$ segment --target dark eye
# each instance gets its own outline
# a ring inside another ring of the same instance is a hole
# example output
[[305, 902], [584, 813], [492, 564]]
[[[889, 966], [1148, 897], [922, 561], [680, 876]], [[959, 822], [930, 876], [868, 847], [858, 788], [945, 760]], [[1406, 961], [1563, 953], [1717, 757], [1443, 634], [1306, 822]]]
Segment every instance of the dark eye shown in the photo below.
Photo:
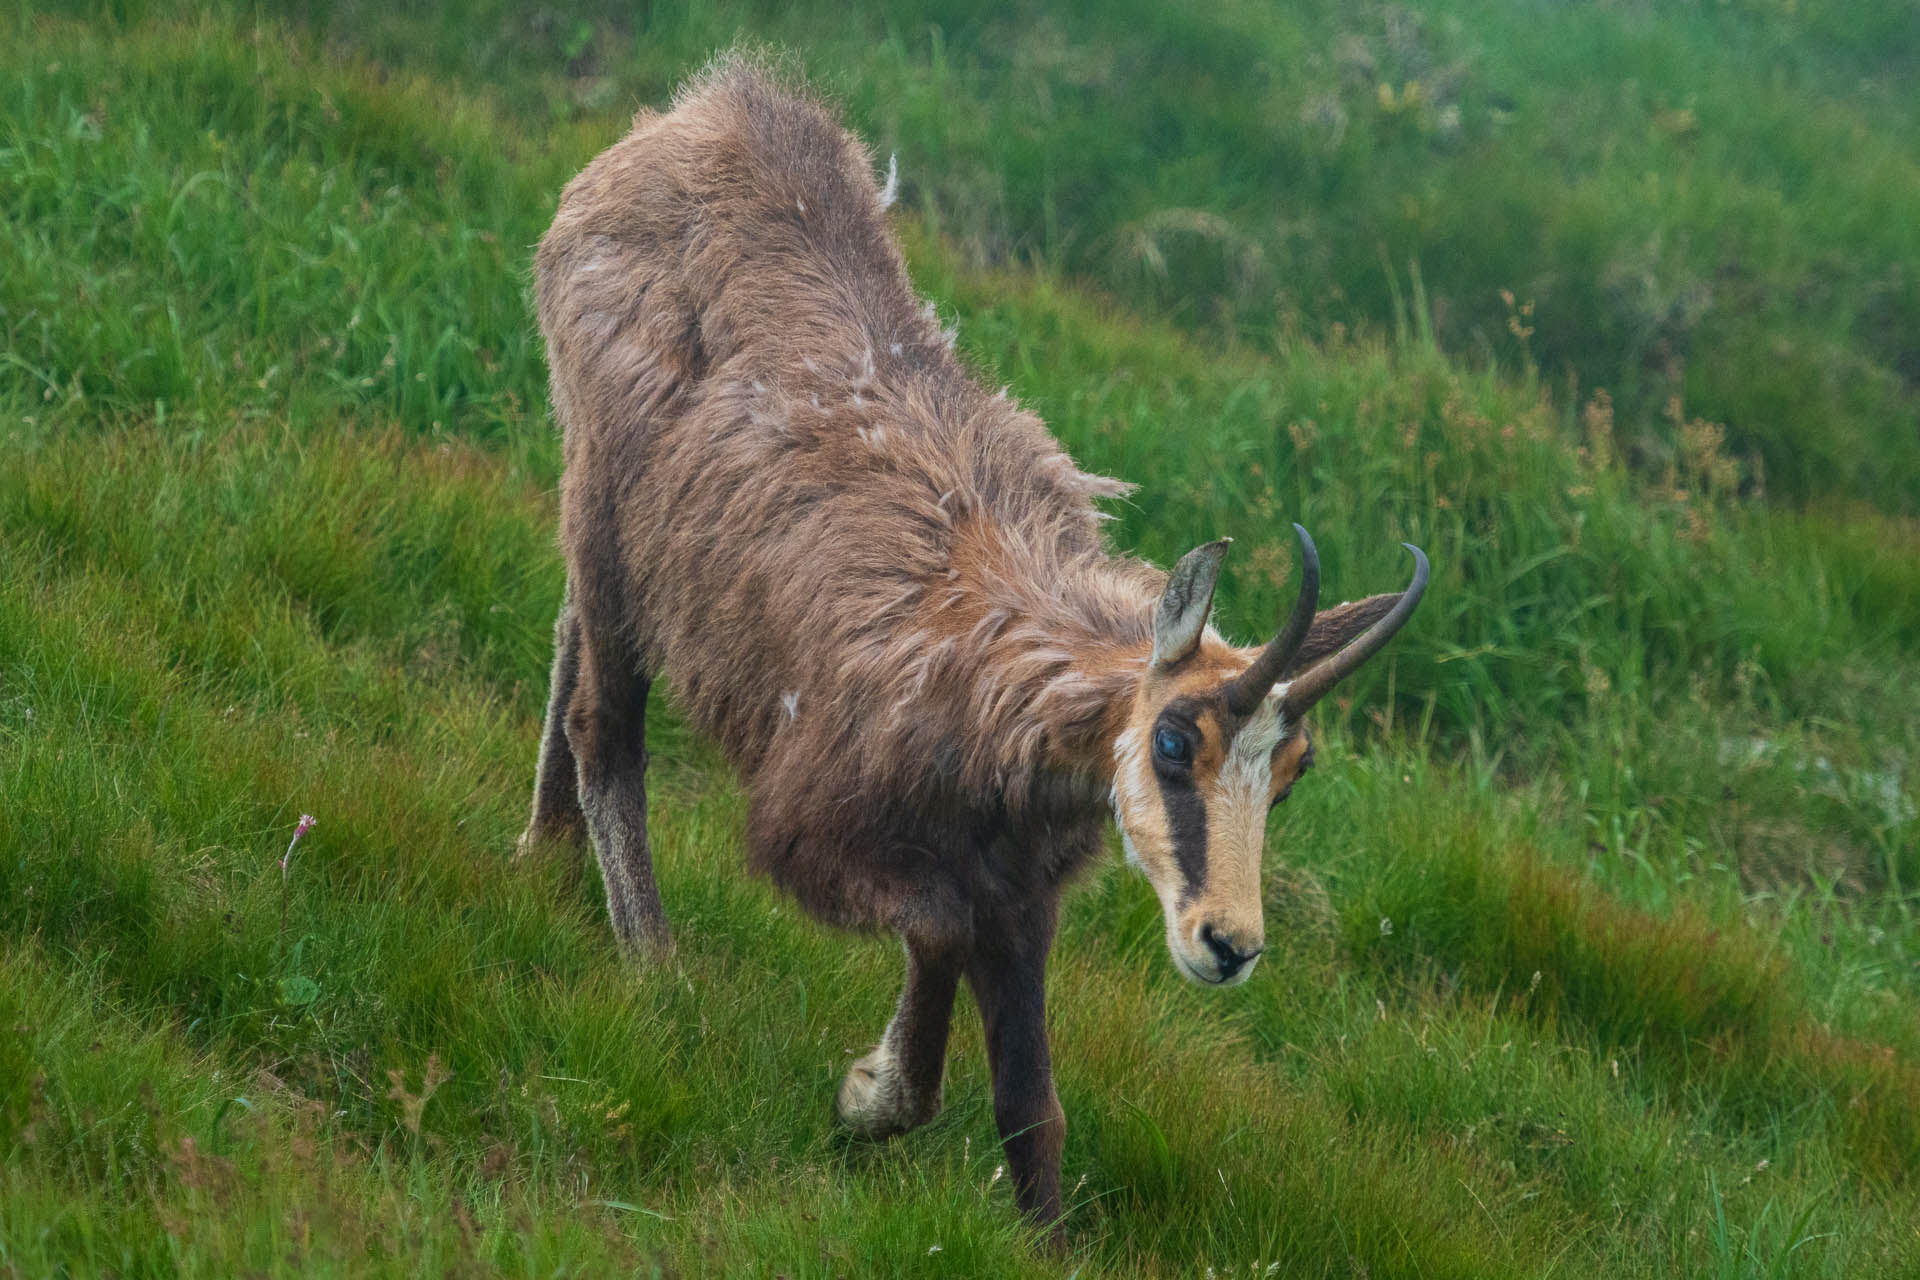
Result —
[[1162, 727], [1156, 730], [1153, 740], [1153, 750], [1158, 760], [1175, 765], [1188, 765], [1191, 761], [1191, 746], [1184, 736], [1169, 728]]

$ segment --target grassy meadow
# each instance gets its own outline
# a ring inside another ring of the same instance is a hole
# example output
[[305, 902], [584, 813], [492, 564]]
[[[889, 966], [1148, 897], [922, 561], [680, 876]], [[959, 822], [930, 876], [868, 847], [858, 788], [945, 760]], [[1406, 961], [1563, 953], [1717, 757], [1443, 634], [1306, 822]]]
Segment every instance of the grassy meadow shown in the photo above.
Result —
[[[143, 5], [10, 6], [0, 29], [0, 1275], [1833, 1276], [1920, 1276], [1920, 94], [1920, 13], [1909, 0], [1557, 5], [1445, 0], [1426, 5], [953, 5]], [[885, 1147], [847, 1141], [830, 1121], [834, 1085], [889, 1017], [901, 970], [895, 942], [829, 933], [738, 868], [743, 801], [720, 759], [657, 708], [651, 833], [678, 953], [652, 971], [620, 964], [591, 869], [508, 856], [526, 814], [562, 569], [552, 540], [559, 457], [528, 298], [530, 253], [568, 176], [714, 51], [744, 38], [788, 48], [902, 173], [901, 228], [917, 278], [978, 368], [1040, 411], [1083, 466], [1141, 484], [1112, 526], [1115, 543], [1165, 563], [1201, 539], [1232, 534], [1221, 622], [1249, 640], [1292, 598], [1291, 520], [1314, 531], [1332, 600], [1399, 585], [1409, 539], [1433, 556], [1434, 584], [1409, 630], [1318, 714], [1321, 765], [1269, 825], [1269, 958], [1243, 988], [1203, 993], [1174, 974], [1151, 891], [1113, 858], [1073, 893], [1050, 977], [1055, 1060], [1067, 1116], [1068, 1258], [1033, 1251], [1001, 1170], [981, 1035], [963, 994], [942, 1117]], [[281, 866], [301, 813], [319, 821]]]

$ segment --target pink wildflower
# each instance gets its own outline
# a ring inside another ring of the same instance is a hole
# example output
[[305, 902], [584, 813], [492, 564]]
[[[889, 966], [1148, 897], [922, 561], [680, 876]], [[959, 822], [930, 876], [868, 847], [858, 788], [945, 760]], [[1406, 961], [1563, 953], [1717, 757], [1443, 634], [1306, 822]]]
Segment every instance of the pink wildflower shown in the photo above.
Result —
[[288, 877], [290, 862], [295, 846], [316, 824], [316, 820], [312, 815], [302, 814], [285, 853], [279, 862], [282, 873], [283, 893], [280, 932], [283, 941], [286, 924], [288, 889]]
[[286, 852], [279, 864], [283, 873], [283, 888], [286, 882], [290, 860], [295, 846], [316, 824], [316, 820], [312, 815], [303, 814], [300, 818]]

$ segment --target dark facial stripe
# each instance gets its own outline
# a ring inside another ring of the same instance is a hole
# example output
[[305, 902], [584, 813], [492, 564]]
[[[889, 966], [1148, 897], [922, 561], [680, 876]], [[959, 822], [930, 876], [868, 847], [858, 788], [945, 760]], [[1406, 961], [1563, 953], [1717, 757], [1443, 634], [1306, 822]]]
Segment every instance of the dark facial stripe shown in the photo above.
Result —
[[1190, 899], [1202, 892], [1206, 877], [1208, 836], [1204, 800], [1189, 778], [1174, 779], [1156, 771], [1156, 777], [1166, 813], [1173, 854], [1185, 882], [1184, 898]]

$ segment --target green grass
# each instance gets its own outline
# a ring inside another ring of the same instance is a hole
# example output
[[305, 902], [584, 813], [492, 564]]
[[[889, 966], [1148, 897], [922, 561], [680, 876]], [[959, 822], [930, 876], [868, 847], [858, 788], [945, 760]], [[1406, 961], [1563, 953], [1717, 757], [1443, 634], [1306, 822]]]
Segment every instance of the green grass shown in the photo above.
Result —
[[[1920, 1272], [1920, 821], [1920, 528], [1912, 522], [1914, 397], [1889, 378], [1912, 343], [1912, 55], [1896, 6], [1525, 9], [1488, 3], [1403, 12], [1224, 8], [1202, 23], [1141, 11], [992, 19], [911, 6], [820, 15], [696, 6], [656, 17], [350, 9], [301, 19], [140, 9], [0, 22], [0, 1266], [20, 1275], [544, 1273], [1053, 1274], [1010, 1209], [977, 1025], [961, 1010], [943, 1117], [880, 1149], [844, 1140], [828, 1117], [837, 1075], [883, 1026], [900, 976], [894, 944], [829, 934], [738, 868], [743, 803], [716, 755], [659, 711], [652, 829], [679, 954], [648, 972], [620, 965], [591, 872], [505, 857], [525, 813], [559, 581], [551, 495], [559, 464], [526, 295], [528, 257], [566, 177], [715, 46], [745, 32], [798, 45], [913, 182], [904, 229], [916, 274], [977, 364], [1039, 410], [1084, 465], [1142, 483], [1114, 538], [1164, 563], [1201, 538], [1235, 535], [1222, 615], [1249, 637], [1289, 598], [1288, 521], [1314, 529], [1336, 598], [1399, 582], [1407, 537], [1433, 554], [1435, 583], [1410, 632], [1320, 715], [1324, 766], [1272, 823], [1268, 892], [1273, 961], [1244, 989], [1201, 994], [1171, 972], [1152, 895], [1113, 860], [1073, 896], [1052, 976], [1073, 1259], [1081, 1274], [1870, 1276]], [[1632, 312], [1719, 269], [1707, 236], [1745, 264], [1680, 331]], [[1654, 243], [1631, 297], [1565, 302], [1625, 245]], [[1538, 331], [1524, 341], [1482, 304], [1505, 284]], [[1323, 92], [1347, 114], [1339, 144], [1307, 146]], [[1454, 88], [1406, 107], [1405, 82], [1460, 64]], [[319, 816], [283, 883], [278, 863], [300, 812]], [[1648, 373], [1649, 351], [1680, 336], [1685, 368]], [[1255, 284], [1219, 274], [1229, 233]], [[1388, 218], [1407, 198], [1423, 210], [1419, 236]]]
[[974, 261], [1044, 261], [1204, 334], [1266, 349], [1296, 333], [1323, 338], [1339, 327], [1387, 331], [1410, 264], [1425, 276], [1435, 333], [1448, 352], [1477, 366], [1539, 364], [1568, 403], [1567, 381], [1608, 386], [1622, 410], [1622, 438], [1642, 473], [1660, 477], [1679, 445], [1664, 408], [1672, 397], [1727, 428], [1744, 484], [1797, 499], [1842, 492], [1909, 515], [1920, 513], [1920, 115], [1909, 87], [1920, 74], [1920, 17], [1910, 0], [1544, 5], [1501, 0], [1436, 0], [1423, 6], [1247, 3], [976, 6], [923, 0], [856, 3], [522, 6], [494, 2], [456, 6], [275, 5], [323, 42], [448, 80], [482, 79], [517, 122], [581, 121], [661, 98], [686, 68], [742, 33], [792, 46], [840, 93], [880, 150], [899, 152], [905, 196]]

